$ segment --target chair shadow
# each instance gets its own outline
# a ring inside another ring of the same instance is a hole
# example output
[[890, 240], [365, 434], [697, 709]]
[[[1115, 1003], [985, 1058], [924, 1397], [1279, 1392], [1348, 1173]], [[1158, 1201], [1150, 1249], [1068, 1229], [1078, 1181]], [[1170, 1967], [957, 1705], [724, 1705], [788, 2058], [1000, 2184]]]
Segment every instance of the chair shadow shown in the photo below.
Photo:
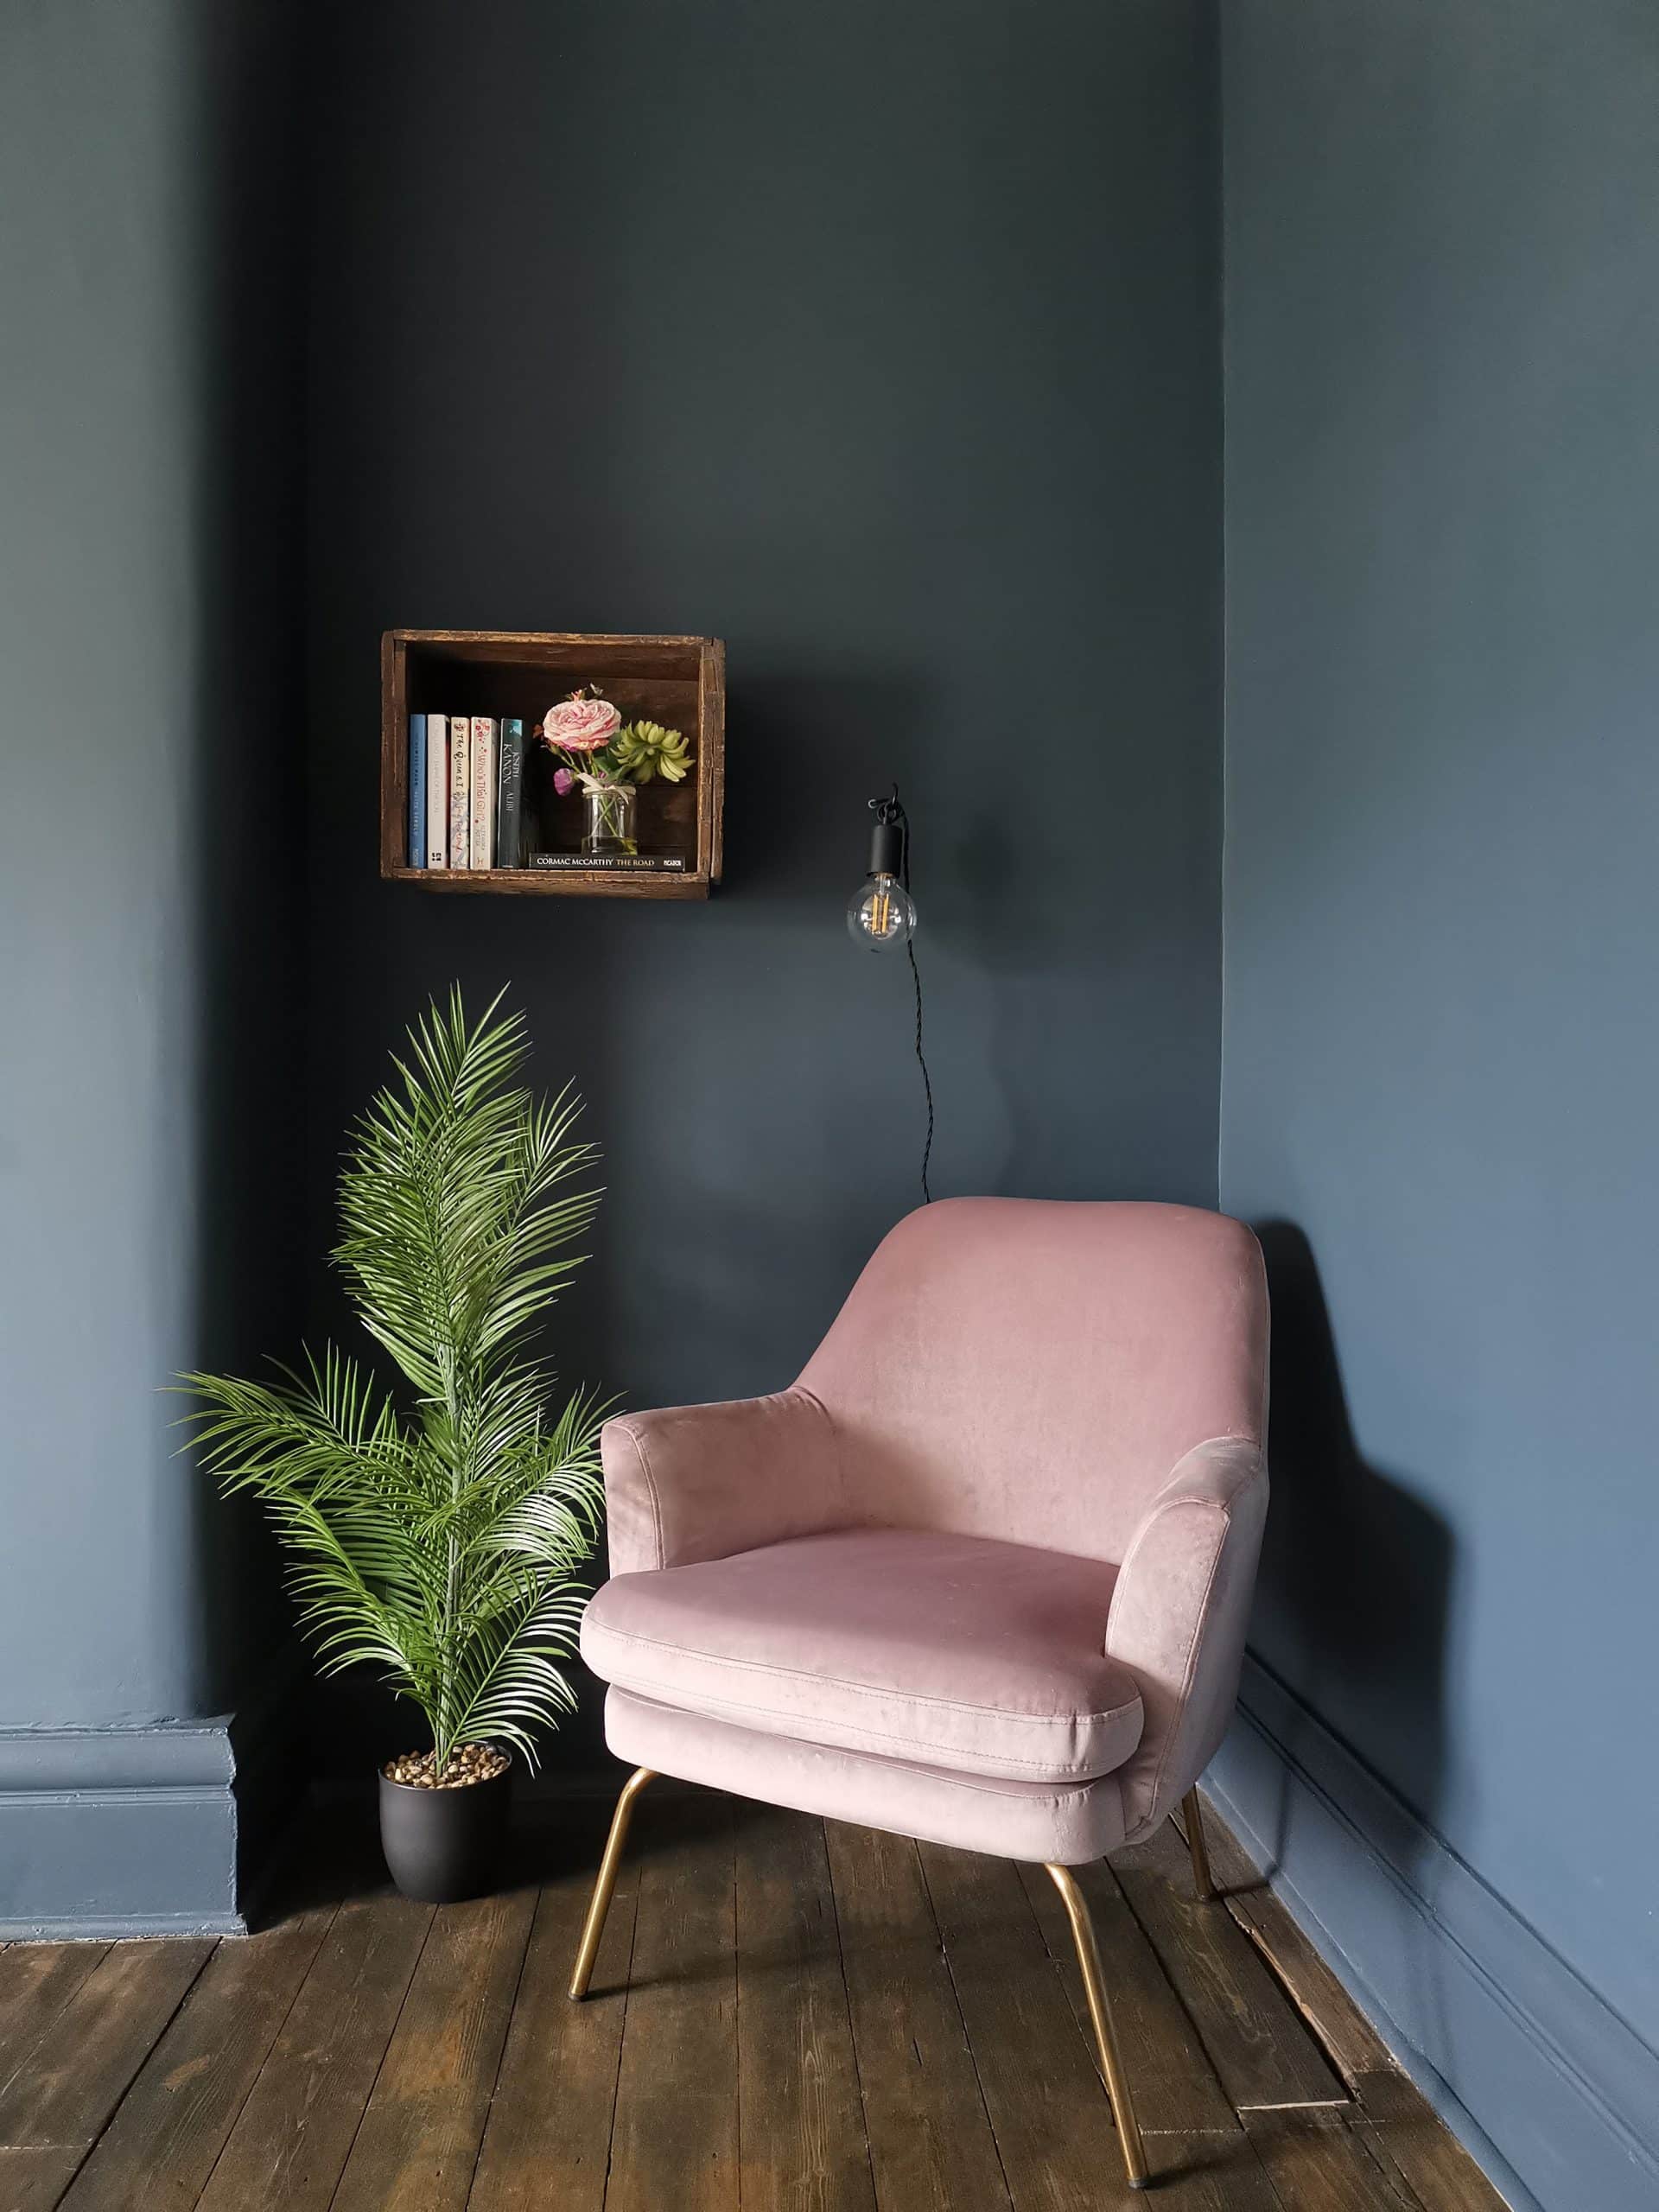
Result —
[[[1320, 1738], [1333, 1734], [1377, 1780], [1366, 1802], [1367, 1840], [1413, 1886], [1421, 1888], [1430, 1872], [1422, 1829], [1435, 1827], [1447, 1784], [1446, 1654], [1456, 1561], [1455, 1536], [1445, 1518], [1404, 1480], [1365, 1458], [1354, 1433], [1335, 1335], [1314, 1253], [1297, 1225], [1281, 1219], [1257, 1224], [1273, 1301], [1268, 1451], [1274, 1493], [1263, 1545], [1251, 1646], [1260, 1659], [1294, 1689], [1282, 1746], [1295, 1761], [1318, 1768]], [[1271, 1877], [1286, 1860], [1294, 1814], [1292, 1773], [1281, 1763], [1271, 1828], [1262, 1833]]]
[[1293, 1659], [1300, 1691], [1342, 1734], [1343, 1716], [1358, 1707], [1386, 1740], [1410, 1741], [1408, 1796], [1423, 1820], [1432, 1821], [1440, 1800], [1445, 1764], [1445, 1655], [1454, 1549], [1452, 1530], [1438, 1510], [1363, 1456], [1354, 1434], [1332, 1329], [1314, 1256], [1304, 1234], [1289, 1223], [1272, 1222], [1257, 1228], [1268, 1267], [1273, 1315], [1268, 1451], [1274, 1491], [1260, 1568], [1260, 1618], [1269, 1649]]

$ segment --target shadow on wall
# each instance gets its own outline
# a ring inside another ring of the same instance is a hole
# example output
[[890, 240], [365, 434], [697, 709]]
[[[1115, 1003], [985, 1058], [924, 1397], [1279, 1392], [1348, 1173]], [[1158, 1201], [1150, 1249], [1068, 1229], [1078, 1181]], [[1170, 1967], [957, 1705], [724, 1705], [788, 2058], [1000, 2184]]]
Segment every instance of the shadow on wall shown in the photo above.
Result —
[[[1391, 1737], [1409, 1736], [1415, 1820], [1403, 1806], [1390, 1833], [1364, 1839], [1419, 1893], [1433, 1888], [1421, 1824], [1434, 1827], [1446, 1773], [1446, 1662], [1454, 1563], [1452, 1533], [1440, 1514], [1365, 1459], [1351, 1426], [1339, 1359], [1316, 1261], [1306, 1238], [1294, 1224], [1258, 1224], [1272, 1300], [1269, 1443], [1273, 1497], [1264, 1541], [1257, 1601], [1259, 1642], [1275, 1662], [1281, 1656], [1297, 1694], [1340, 1735], [1345, 1715], [1362, 1708], [1388, 1715]], [[1288, 1770], [1281, 1765], [1277, 1811], [1261, 1839], [1270, 1850], [1270, 1873], [1289, 1857], [1294, 1798]], [[1302, 1764], [1312, 1727], [1287, 1723], [1281, 1748]], [[1435, 1961], [1421, 1951], [1415, 1963], [1432, 2012]]]
[[[200, 520], [194, 668], [194, 757], [190, 783], [194, 969], [172, 987], [188, 986], [194, 1046], [194, 1278], [197, 1291], [191, 1365], [255, 1374], [267, 1356], [289, 1353], [304, 1312], [296, 1207], [302, 1003], [297, 972], [300, 931], [296, 727], [299, 508], [293, 464], [299, 444], [299, 346], [294, 318], [271, 315], [272, 303], [298, 296], [298, 225], [284, 195], [296, 131], [296, 41], [280, 19], [243, 8], [206, 18], [196, 92], [219, 188], [202, 222], [195, 324], [204, 335], [197, 398]], [[228, 1504], [189, 1460], [178, 1463], [188, 1481], [201, 1604], [192, 1622], [194, 1712], [212, 1713], [238, 1705], [286, 1633], [271, 1541], [250, 1500]]]

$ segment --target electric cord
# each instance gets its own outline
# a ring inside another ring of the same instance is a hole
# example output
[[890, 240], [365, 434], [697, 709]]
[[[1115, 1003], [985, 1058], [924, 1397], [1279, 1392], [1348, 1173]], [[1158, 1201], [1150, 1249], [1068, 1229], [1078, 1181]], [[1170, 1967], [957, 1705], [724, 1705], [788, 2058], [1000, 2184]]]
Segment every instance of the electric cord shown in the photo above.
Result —
[[[912, 936], [906, 938], [906, 951], [912, 980], [915, 1007], [914, 1049], [923, 1084], [926, 1113], [925, 1135], [921, 1163], [920, 1179], [924, 1204], [931, 1203], [929, 1174], [935, 1131], [935, 1104], [924, 1046], [924, 1008], [922, 986]], [[889, 799], [870, 802], [879, 822], [895, 824], [900, 831], [900, 878], [907, 899], [911, 893], [911, 826], [895, 782]]]
[[929, 1168], [934, 1136], [935, 1119], [934, 1103], [927, 1064], [923, 1047], [923, 1005], [921, 983], [912, 941], [906, 948], [914, 988], [916, 1013], [915, 1051], [921, 1074], [926, 1105], [926, 1128], [920, 1176], [924, 1204], [930, 1203]]

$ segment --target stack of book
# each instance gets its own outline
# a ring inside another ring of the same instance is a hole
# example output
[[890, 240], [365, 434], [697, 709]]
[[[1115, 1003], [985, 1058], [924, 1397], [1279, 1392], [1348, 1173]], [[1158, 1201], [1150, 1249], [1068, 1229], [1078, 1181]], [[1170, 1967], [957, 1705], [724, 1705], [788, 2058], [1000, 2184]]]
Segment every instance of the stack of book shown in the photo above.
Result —
[[416, 869], [483, 870], [524, 866], [523, 787], [525, 725], [522, 718], [413, 714], [409, 716], [409, 867]]

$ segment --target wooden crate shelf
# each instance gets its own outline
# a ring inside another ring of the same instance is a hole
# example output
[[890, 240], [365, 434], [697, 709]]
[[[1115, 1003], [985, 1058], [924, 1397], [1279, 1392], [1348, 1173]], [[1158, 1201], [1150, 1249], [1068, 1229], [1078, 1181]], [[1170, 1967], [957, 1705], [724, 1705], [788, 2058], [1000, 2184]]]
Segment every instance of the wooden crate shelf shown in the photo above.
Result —
[[[721, 876], [723, 798], [724, 650], [721, 641], [709, 638], [396, 629], [383, 636], [379, 873], [384, 879], [451, 893], [704, 899]], [[552, 790], [553, 760], [531, 739], [549, 706], [586, 683], [594, 683], [627, 721], [645, 717], [682, 730], [694, 746], [694, 769], [683, 785], [649, 783], [639, 791], [639, 841], [641, 853], [679, 854], [686, 861], [683, 872], [634, 874], [601, 869], [419, 869], [408, 867], [408, 716], [412, 713], [519, 715], [525, 722], [527, 743], [524, 801], [529, 850], [571, 853], [579, 849], [582, 807], [575, 793], [561, 799]]]

